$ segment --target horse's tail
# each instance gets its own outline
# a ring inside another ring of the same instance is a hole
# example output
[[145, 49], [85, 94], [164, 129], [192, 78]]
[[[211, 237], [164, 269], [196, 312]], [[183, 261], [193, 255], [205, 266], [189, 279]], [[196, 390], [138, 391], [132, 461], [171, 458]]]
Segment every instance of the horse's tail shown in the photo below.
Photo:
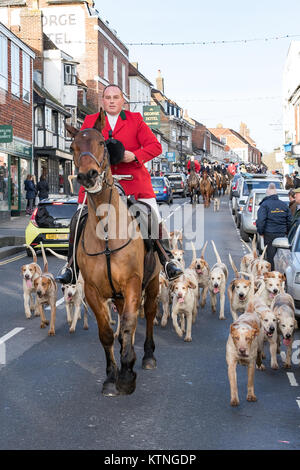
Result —
[[211, 242], [213, 246], [213, 247], [217, 260], [218, 263], [222, 263], [220, 256], [215, 245], [214, 241], [212, 239]]

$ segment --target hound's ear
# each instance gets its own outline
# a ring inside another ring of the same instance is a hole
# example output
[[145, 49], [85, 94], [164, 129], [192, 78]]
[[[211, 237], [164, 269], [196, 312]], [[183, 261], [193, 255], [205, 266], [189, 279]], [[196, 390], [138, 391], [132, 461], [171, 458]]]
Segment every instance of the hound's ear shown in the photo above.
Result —
[[96, 121], [93, 127], [94, 128], [98, 130], [101, 133], [106, 124], [104, 111], [101, 107], [100, 110], [100, 111]]
[[68, 124], [66, 124], [65, 127], [73, 139], [76, 136], [79, 131], [79, 130], [72, 126]]

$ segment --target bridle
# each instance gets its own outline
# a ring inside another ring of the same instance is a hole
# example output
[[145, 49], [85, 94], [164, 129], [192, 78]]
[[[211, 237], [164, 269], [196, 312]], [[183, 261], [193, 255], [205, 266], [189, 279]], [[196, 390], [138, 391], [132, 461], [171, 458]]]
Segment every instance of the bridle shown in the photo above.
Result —
[[[108, 160], [108, 152], [107, 147], [105, 141], [101, 140], [101, 145], [104, 144], [104, 149], [103, 158], [101, 162], [99, 162], [96, 156], [91, 152], [87, 151], [79, 153], [78, 161], [76, 166], [79, 167], [81, 159], [85, 156], [89, 156], [96, 163], [100, 170], [97, 177], [97, 181], [95, 187], [90, 189], [86, 189], [87, 194], [93, 194], [97, 193], [102, 192], [103, 188], [103, 182], [107, 186], [111, 187], [113, 185], [107, 181], [107, 175], [109, 168], [107, 164], [105, 169], [104, 166]], [[87, 129], [80, 130], [77, 135], [84, 132], [91, 130], [96, 131], [103, 139], [102, 133], [94, 128], [85, 128]]]

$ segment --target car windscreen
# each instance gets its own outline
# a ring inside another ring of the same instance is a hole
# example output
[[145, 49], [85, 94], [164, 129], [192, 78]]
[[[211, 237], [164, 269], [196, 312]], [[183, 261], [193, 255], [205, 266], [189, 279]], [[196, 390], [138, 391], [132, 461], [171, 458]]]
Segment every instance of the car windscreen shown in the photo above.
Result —
[[36, 216], [36, 222], [39, 227], [58, 228], [64, 228], [69, 227], [70, 222], [72, 217], [77, 209], [77, 203], [55, 203], [53, 204], [39, 204]]
[[[244, 181], [243, 192], [244, 197], [249, 195], [251, 190], [260, 189], [267, 189], [270, 183], [270, 180], [247, 180], [249, 181]], [[272, 181], [277, 189], [281, 189], [282, 188], [282, 184], [279, 180], [277, 181]]]
[[164, 186], [164, 182], [163, 178], [159, 178], [155, 179], [152, 179], [152, 186], [157, 188], [160, 187]]
[[171, 175], [166, 177], [169, 179], [167, 180], [172, 181], [182, 181], [182, 177], [178, 175], [175, 176]]
[[[262, 200], [266, 197], [267, 197], [266, 193], [256, 193], [255, 198], [255, 205], [258, 206]], [[278, 194], [279, 199], [288, 205], [289, 205], [289, 199], [287, 195], [285, 193], [284, 195]]]

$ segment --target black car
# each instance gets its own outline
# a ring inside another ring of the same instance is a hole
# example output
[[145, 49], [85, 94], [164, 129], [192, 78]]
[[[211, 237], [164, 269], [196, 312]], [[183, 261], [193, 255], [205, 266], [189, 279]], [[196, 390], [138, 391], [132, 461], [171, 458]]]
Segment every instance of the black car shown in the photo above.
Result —
[[168, 180], [169, 181], [174, 194], [177, 194], [183, 196], [181, 197], [186, 197], [187, 195], [187, 187], [186, 180], [183, 174], [179, 173], [168, 173], [170, 174], [165, 174], [165, 176]]

